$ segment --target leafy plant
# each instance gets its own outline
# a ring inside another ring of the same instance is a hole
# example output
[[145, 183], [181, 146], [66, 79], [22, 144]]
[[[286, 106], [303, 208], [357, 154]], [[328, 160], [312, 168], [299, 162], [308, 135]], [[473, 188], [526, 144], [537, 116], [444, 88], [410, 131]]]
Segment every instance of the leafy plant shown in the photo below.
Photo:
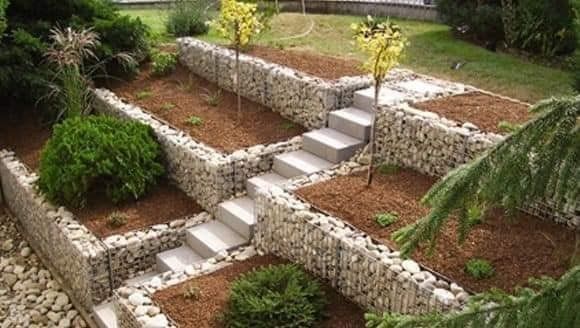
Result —
[[387, 227], [398, 221], [399, 218], [397, 213], [393, 212], [387, 212], [385, 213], [380, 213], [376, 215], [375, 216], [375, 220], [382, 228]]
[[210, 9], [214, 8], [214, 3], [209, 0], [197, 0], [193, 1], [189, 0], [179, 0], [174, 2], [169, 12], [166, 24], [167, 31], [172, 34], [179, 37], [200, 35], [208, 33], [209, 27], [206, 22], [209, 21], [210, 15]]
[[465, 266], [465, 272], [471, 276], [477, 279], [485, 279], [490, 277], [494, 275], [494, 269], [492, 265], [487, 261], [483, 259], [470, 259]]
[[177, 56], [175, 53], [171, 53], [162, 51], [156, 51], [158, 52], [153, 52], [152, 57], [152, 71], [153, 75], [159, 76], [163, 76], [171, 74], [175, 70], [177, 63]]
[[176, 106], [172, 103], [167, 102], [165, 103], [160, 107], [164, 110], [167, 111], [174, 109]]
[[82, 208], [86, 204], [88, 192], [103, 192], [115, 203], [130, 199], [137, 199], [157, 183], [158, 178], [165, 172], [161, 161], [162, 152], [149, 127], [136, 122], [129, 122], [105, 116], [71, 117], [54, 127], [53, 134], [41, 153], [38, 186], [53, 203]]
[[239, 62], [239, 55], [241, 48], [249, 44], [253, 37], [254, 37], [262, 31], [263, 25], [257, 13], [257, 4], [239, 2], [235, 0], [225, 0], [221, 2], [220, 13], [218, 17], [210, 23], [222, 37], [226, 38], [235, 49], [235, 79], [237, 98], [238, 119], [241, 119], [241, 92]]
[[153, 94], [151, 91], [147, 90], [142, 90], [138, 92], [137, 93], [135, 96], [137, 100], [144, 100], [151, 97]]
[[192, 116], [187, 119], [187, 123], [193, 126], [199, 126], [203, 124], [203, 119], [197, 116]]
[[215, 92], [211, 92], [208, 88], [203, 88], [200, 96], [209, 106], [216, 107], [221, 103], [222, 99], [222, 90], [218, 88]]
[[190, 300], [198, 300], [202, 295], [201, 290], [199, 287], [196, 283], [190, 283], [186, 288], [183, 294], [183, 297]]
[[113, 228], [118, 228], [123, 226], [127, 224], [128, 220], [128, 216], [126, 214], [119, 212], [116, 211], [112, 213], [107, 217], [107, 225], [108, 225]]
[[392, 164], [383, 164], [378, 167], [378, 169], [379, 173], [383, 175], [392, 175], [398, 173], [400, 169], [400, 167], [396, 165]]
[[510, 134], [515, 132], [521, 128], [521, 125], [519, 124], [514, 124], [510, 122], [505, 121], [501, 121], [498, 125], [498, 129], [505, 133], [506, 133]]
[[270, 265], [245, 274], [232, 284], [228, 306], [224, 316], [226, 327], [235, 327], [260, 328], [273, 327], [302, 328], [315, 327], [322, 315], [322, 311], [326, 303], [324, 294], [319, 284], [301, 269], [295, 265]]
[[[355, 42], [358, 48], [366, 54], [367, 58], [362, 67], [371, 74], [374, 80], [374, 105], [373, 110], [378, 110], [379, 92], [382, 82], [385, 78], [388, 72], [398, 64], [400, 59], [407, 44], [407, 40], [402, 34], [400, 27], [388, 20], [384, 21], [377, 21], [368, 15], [367, 20], [360, 23], [352, 25]], [[372, 115], [371, 130], [371, 137], [369, 143], [369, 153], [370, 159], [367, 177], [367, 184], [369, 187], [372, 181], [374, 154], [374, 143], [375, 115]]]

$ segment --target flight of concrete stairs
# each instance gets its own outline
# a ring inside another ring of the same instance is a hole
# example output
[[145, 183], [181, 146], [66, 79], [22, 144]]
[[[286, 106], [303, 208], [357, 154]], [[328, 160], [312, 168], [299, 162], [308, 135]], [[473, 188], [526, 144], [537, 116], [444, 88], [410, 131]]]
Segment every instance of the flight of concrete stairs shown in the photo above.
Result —
[[[282, 184], [294, 177], [314, 173], [331, 167], [336, 164], [349, 159], [360, 149], [366, 145], [370, 137], [371, 111], [374, 96], [372, 88], [355, 92], [354, 106], [331, 112], [328, 118], [328, 127], [308, 132], [303, 135], [303, 146], [301, 150], [277, 155], [274, 159], [272, 172], [251, 178], [246, 181], [247, 196], [226, 201], [218, 205], [216, 219], [186, 230], [186, 239], [183, 246], [157, 254], [156, 259], [156, 271], [126, 282], [128, 285], [145, 281], [158, 273], [184, 270], [186, 266], [201, 262], [222, 252], [231, 250], [249, 243], [256, 223], [254, 198], [258, 189]], [[95, 307], [94, 312], [97, 324], [102, 328], [117, 328], [113, 304], [109, 302]]]

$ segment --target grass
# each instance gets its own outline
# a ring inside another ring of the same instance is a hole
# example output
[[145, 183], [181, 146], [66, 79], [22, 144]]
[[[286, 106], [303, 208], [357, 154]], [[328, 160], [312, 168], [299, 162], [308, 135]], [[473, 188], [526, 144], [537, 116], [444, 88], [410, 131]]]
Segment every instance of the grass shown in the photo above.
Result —
[[[563, 70], [534, 63], [503, 53], [495, 53], [463, 41], [455, 39], [445, 25], [433, 23], [407, 20], [395, 19], [411, 42], [402, 65], [418, 72], [442, 78], [474, 85], [481, 88], [530, 102], [553, 96], [568, 95], [572, 94], [570, 74]], [[330, 55], [363, 60], [364, 56], [354, 48], [350, 27], [351, 23], [358, 22], [362, 17], [331, 15], [309, 15], [305, 17], [299, 14], [284, 13], [276, 16], [272, 22], [272, 28], [261, 35], [255, 42], [260, 44], [287, 49], [304, 50]], [[142, 18], [144, 22], [151, 26], [155, 34], [168, 38], [164, 25], [166, 14], [161, 11], [153, 10], [126, 10], [125, 13]], [[226, 41], [217, 35], [215, 30], [210, 30], [209, 34], [199, 37], [205, 41], [222, 44]], [[281, 40], [286, 37], [299, 34], [309, 27], [311, 18], [315, 23], [313, 30], [306, 38]], [[453, 63], [458, 61], [467, 63], [460, 69], [454, 70], [450, 68]]]

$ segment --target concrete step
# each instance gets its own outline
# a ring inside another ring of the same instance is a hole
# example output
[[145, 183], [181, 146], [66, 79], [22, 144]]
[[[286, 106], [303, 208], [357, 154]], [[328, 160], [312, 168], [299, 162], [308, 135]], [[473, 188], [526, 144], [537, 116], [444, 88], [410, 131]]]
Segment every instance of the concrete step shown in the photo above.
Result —
[[366, 142], [369, 142], [372, 118], [372, 114], [368, 112], [352, 107], [330, 112], [329, 117], [329, 127], [343, 133]]
[[93, 308], [93, 315], [95, 322], [99, 328], [118, 328], [117, 316], [115, 311], [113, 301], [110, 302], [105, 302], [99, 305], [98, 305]]
[[[369, 112], [373, 112], [374, 102], [374, 87], [361, 90], [355, 92], [354, 97], [354, 107]], [[382, 87], [379, 92], [379, 106], [384, 105], [393, 105], [401, 103], [409, 98], [403, 93], [386, 87]]]
[[140, 285], [147, 281], [151, 280], [154, 277], [160, 273], [156, 271], [151, 271], [127, 280], [124, 283], [124, 285], [129, 286], [135, 286]]
[[191, 228], [186, 231], [186, 241], [193, 250], [205, 258], [213, 257], [223, 250], [230, 250], [248, 243], [248, 240], [223, 223], [217, 220], [213, 220]]
[[280, 185], [289, 180], [288, 179], [276, 173], [268, 173], [263, 175], [257, 176], [247, 180], [246, 183], [246, 189], [250, 198], [255, 199], [257, 190], [261, 188], [268, 188], [274, 185]]
[[216, 218], [218, 220], [231, 228], [240, 235], [247, 239], [251, 239], [256, 221], [254, 210], [254, 200], [248, 197], [243, 197], [220, 203], [218, 207]]
[[183, 245], [183, 246], [163, 252], [157, 254], [156, 257], [157, 271], [161, 272], [172, 271], [176, 272], [184, 270], [186, 266], [203, 260], [203, 257], [190, 248], [188, 245]]
[[273, 170], [277, 173], [285, 177], [290, 178], [297, 176], [314, 173], [331, 167], [333, 163], [327, 161], [309, 152], [302, 150], [277, 155], [274, 159]]
[[332, 163], [339, 163], [350, 158], [364, 145], [364, 141], [352, 137], [330, 128], [323, 128], [305, 133], [303, 136], [303, 149], [316, 155]]
[[434, 84], [418, 79], [414, 80], [411, 80], [399, 83], [398, 82], [398, 86], [408, 91], [416, 94], [423, 97], [432, 97], [445, 92], [444, 88]]

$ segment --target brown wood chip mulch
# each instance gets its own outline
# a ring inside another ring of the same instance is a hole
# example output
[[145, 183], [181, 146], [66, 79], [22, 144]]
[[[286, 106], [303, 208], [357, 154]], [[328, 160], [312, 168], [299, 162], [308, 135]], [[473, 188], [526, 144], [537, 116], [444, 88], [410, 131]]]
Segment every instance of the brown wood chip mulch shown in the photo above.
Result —
[[436, 113], [443, 117], [456, 121], [462, 124], [470, 121], [483, 131], [501, 134], [507, 133], [497, 127], [503, 121], [513, 124], [520, 124], [524, 123], [530, 119], [529, 106], [498, 97], [479, 92], [471, 92], [469, 93], [440, 98], [423, 102], [414, 103], [413, 106], [422, 110]]
[[[450, 220], [445, 227], [432, 256], [423, 249], [418, 250], [413, 256], [417, 261], [454, 280], [465, 287], [477, 292], [488, 290], [493, 287], [511, 290], [526, 283], [528, 278], [546, 275], [557, 278], [569, 269], [571, 255], [574, 249], [575, 237], [574, 232], [556, 223], [541, 220], [520, 212], [513, 218], [508, 218], [498, 209], [488, 214], [483, 223], [476, 226], [463, 245], [457, 245], [456, 221]], [[297, 194], [321, 209], [347, 221], [377, 239], [392, 247], [398, 248], [390, 239], [391, 233], [417, 220], [428, 213], [428, 209], [419, 202], [435, 181], [431, 178], [407, 169], [402, 169], [391, 175], [375, 174], [375, 179], [370, 187], [366, 187], [366, 172], [337, 178], [297, 190]], [[496, 272], [493, 277], [482, 280], [476, 280], [464, 272], [465, 263], [472, 258], [482, 258], [491, 262]], [[398, 212], [399, 221], [390, 226], [382, 229], [374, 220], [376, 214], [383, 212]]]
[[[236, 263], [218, 271], [205, 276], [198, 277], [155, 293], [153, 299], [169, 317], [173, 319], [181, 328], [214, 328], [223, 327], [221, 320], [221, 315], [226, 307], [229, 295], [229, 287], [231, 283], [243, 274], [259, 267], [274, 264], [288, 263], [287, 262], [271, 255], [254, 257], [248, 260]], [[325, 319], [318, 327], [327, 328], [363, 328], [365, 324], [363, 317], [364, 313], [362, 309], [339, 294], [328, 285], [323, 282], [323, 287], [329, 303], [326, 308]], [[191, 284], [200, 289], [200, 297], [195, 300], [185, 298], [184, 293]]]

